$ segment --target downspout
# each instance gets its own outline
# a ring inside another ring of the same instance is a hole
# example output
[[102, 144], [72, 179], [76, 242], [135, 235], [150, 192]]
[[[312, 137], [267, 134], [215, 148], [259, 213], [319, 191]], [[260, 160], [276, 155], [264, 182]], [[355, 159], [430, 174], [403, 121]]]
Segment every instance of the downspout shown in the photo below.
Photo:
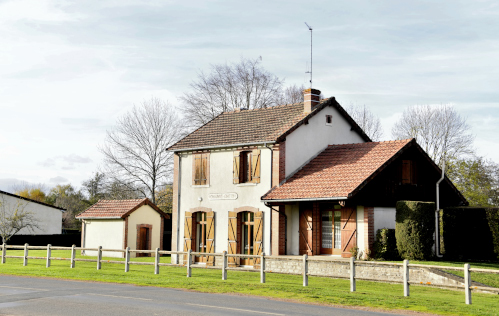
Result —
[[[180, 210], [181, 198], [180, 200], [181, 193], [180, 195], [181, 189], [181, 164], [182, 166], [181, 160], [181, 156], [179, 152], [178, 158], [179, 156], [178, 176], [178, 180], [177, 207], [177, 233], [176, 231], [177, 238], [176, 242], [177, 242], [176, 248], [178, 252], [179, 251], [180, 239], [179, 233], [180, 225]], [[179, 256], [177, 253], [175, 263], [179, 265]]]
[[436, 186], [436, 200], [435, 221], [435, 255], [439, 258], [443, 257], [440, 253], [439, 236], [440, 238], [439, 229], [439, 213], [440, 207], [439, 188], [439, 184], [444, 180], [445, 174], [445, 160], [443, 163], [441, 178], [437, 181]]

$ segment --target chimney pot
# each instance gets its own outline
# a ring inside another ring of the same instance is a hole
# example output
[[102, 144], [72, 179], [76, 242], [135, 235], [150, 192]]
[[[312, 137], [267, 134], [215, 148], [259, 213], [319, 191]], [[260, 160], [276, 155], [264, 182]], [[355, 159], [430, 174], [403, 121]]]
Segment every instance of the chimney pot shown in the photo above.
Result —
[[315, 106], [320, 103], [320, 94], [321, 94], [320, 90], [309, 88], [310, 89], [306, 89], [303, 91], [304, 95], [304, 113], [310, 113], [314, 107]]

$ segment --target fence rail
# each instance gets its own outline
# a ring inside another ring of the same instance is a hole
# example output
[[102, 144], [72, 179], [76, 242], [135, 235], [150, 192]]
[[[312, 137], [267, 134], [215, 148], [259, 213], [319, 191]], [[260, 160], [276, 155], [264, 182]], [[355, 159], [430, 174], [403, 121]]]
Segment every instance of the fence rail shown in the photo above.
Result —
[[[345, 263], [345, 259], [325, 258], [310, 258], [306, 255], [300, 256], [267, 256], [263, 253], [259, 255], [236, 254], [218, 253], [207, 253], [187, 251], [166, 251], [157, 249], [153, 250], [132, 250], [128, 247], [124, 249], [104, 249], [100, 246], [96, 248], [73, 247], [54, 247], [50, 244], [46, 246], [30, 246], [26, 244], [22, 246], [1, 244], [1, 263], [5, 264], [7, 258], [23, 259], [23, 266], [28, 266], [28, 260], [46, 260], [46, 267], [50, 268], [51, 260], [65, 260], [70, 261], [70, 268], [75, 268], [75, 262], [95, 262], [99, 271], [102, 267], [102, 263], [125, 264], [125, 272], [129, 272], [129, 265], [149, 265], [154, 266], [154, 274], [159, 274], [159, 266], [180, 266], [177, 264], [160, 262], [160, 255], [167, 254], [174, 254], [187, 256], [186, 266], [187, 270], [187, 277], [192, 277], [192, 268], [201, 268], [192, 264], [194, 257], [199, 256], [222, 257], [222, 280], [227, 280], [227, 270], [234, 270], [259, 271], [256, 269], [243, 269], [228, 266], [228, 258], [237, 258], [260, 259], [260, 282], [265, 284], [267, 271], [265, 270], [266, 260], [272, 259], [302, 261], [303, 286], [308, 286], [308, 276], [321, 276], [316, 274], [310, 274], [308, 268], [309, 262], [338, 262]], [[465, 303], [471, 305], [471, 289], [490, 291], [490, 287], [471, 286], [471, 272], [499, 274], [499, 270], [473, 268], [467, 263], [462, 267], [415, 264], [410, 264], [407, 259], [402, 263], [363, 261], [357, 261], [350, 257], [349, 266], [349, 277], [341, 276], [333, 276], [334, 278], [350, 279], [350, 292], [356, 292], [356, 280], [379, 281], [402, 283], [404, 296], [410, 296], [410, 285], [422, 283], [409, 280], [409, 268], [427, 268], [457, 271], [464, 271], [464, 283]], [[363, 265], [397, 266], [403, 269], [403, 280], [384, 280], [356, 277], [356, 267]], [[130, 253], [156, 254], [154, 262], [148, 262], [130, 261]], [[126, 260], [102, 260], [102, 252], [123, 252]], [[97, 259], [75, 258], [75, 251], [97, 251]], [[51, 255], [51, 250], [66, 250], [71, 251], [71, 258], [54, 257]], [[47, 257], [29, 256], [29, 250], [47, 250]], [[7, 255], [7, 249], [16, 250], [24, 250], [24, 256]], [[202, 268], [219, 269], [213, 266], [204, 266]], [[299, 273], [288, 273], [281, 274], [301, 275]]]

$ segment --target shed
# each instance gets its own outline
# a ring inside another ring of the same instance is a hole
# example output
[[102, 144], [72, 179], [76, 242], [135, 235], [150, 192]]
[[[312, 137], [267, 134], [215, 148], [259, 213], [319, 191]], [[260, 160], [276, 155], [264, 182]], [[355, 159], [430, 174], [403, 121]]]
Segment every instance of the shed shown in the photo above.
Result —
[[[75, 217], [82, 221], [82, 248], [96, 248], [100, 246], [104, 249], [124, 249], [129, 246], [131, 250], [152, 250], [158, 248], [163, 250], [163, 238], [165, 223], [165, 219], [171, 218], [168, 214], [164, 212], [148, 199], [142, 199], [118, 200], [100, 200], [95, 204]], [[123, 257], [125, 253], [117, 252], [107, 252], [103, 251], [103, 256], [112, 257]], [[92, 256], [96, 255], [96, 251], [83, 251], [82, 254]], [[137, 256], [145, 256], [150, 254], [137, 254]], [[131, 257], [135, 257], [136, 253], [131, 253]]]

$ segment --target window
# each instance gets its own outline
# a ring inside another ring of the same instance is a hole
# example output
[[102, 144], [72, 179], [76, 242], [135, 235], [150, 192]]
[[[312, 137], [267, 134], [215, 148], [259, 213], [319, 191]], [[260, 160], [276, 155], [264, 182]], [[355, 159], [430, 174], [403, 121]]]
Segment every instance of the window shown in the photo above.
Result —
[[193, 185], [209, 185], [209, 153], [205, 153], [201, 154], [194, 154], [193, 157]]
[[326, 115], [326, 125], [332, 125], [332, 115]]
[[413, 178], [413, 164], [411, 160], [402, 160], [402, 184], [412, 184], [414, 183]]
[[234, 152], [233, 165], [233, 184], [252, 183], [260, 183], [260, 150], [256, 149], [251, 151], [240, 151]]

